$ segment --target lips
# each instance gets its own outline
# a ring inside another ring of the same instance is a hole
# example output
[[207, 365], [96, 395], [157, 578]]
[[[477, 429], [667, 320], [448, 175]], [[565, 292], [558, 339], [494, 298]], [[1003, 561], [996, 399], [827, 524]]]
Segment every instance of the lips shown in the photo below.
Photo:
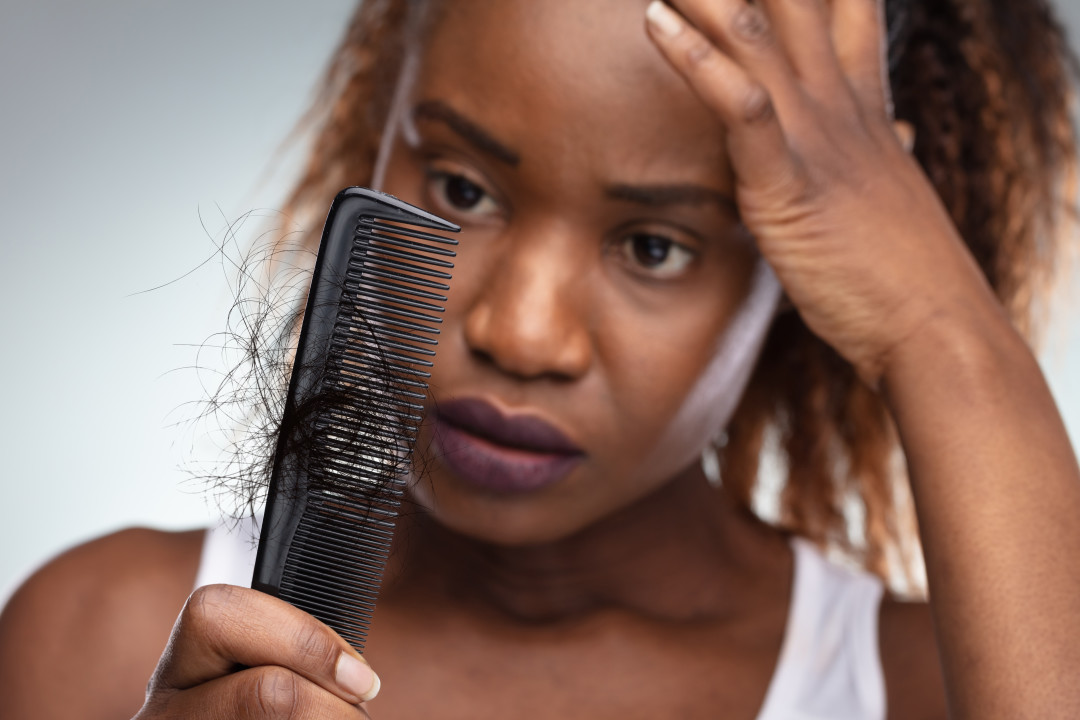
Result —
[[506, 415], [489, 402], [476, 398], [464, 398], [441, 403], [434, 414], [434, 444], [439, 458], [451, 472], [466, 483], [482, 489], [502, 493], [534, 491], [553, 484], [567, 475], [584, 457], [584, 452], [564, 434], [550, 423], [534, 415]]
[[478, 398], [450, 400], [438, 406], [437, 413], [445, 420], [471, 433], [508, 447], [543, 453], [577, 454], [583, 452], [554, 426], [538, 417], [530, 415], [505, 415], [493, 405]]

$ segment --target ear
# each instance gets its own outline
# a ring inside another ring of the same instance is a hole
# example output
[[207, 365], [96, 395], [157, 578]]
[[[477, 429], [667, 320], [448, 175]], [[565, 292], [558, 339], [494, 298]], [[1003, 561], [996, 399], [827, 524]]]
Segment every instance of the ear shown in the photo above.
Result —
[[902, 146], [909, 155], [913, 152], [916, 136], [916, 132], [914, 126], [909, 122], [902, 120], [892, 120], [894, 132]]

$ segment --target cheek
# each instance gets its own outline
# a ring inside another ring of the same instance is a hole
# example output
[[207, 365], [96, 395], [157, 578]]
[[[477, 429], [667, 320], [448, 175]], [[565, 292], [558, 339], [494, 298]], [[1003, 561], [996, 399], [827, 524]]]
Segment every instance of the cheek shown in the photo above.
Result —
[[609, 309], [604, 317], [598, 318], [597, 349], [605, 371], [603, 378], [606, 396], [600, 405], [609, 408], [609, 431], [603, 453], [609, 472], [622, 480], [621, 485], [637, 492], [658, 486], [685, 468], [694, 454], [689, 448], [699, 451], [705, 440], [698, 440], [707, 400], [698, 408], [693, 401], [701, 399], [701, 377], [708, 368], [733, 311], [734, 300], [713, 293], [696, 293], [677, 309], [669, 308], [653, 316], [624, 305], [620, 313]]
[[658, 449], [659, 457], [649, 460], [647, 465], [670, 457], [675, 462], [688, 463], [698, 455], [706, 443], [725, 430], [746, 388], [775, 315], [782, 293], [780, 284], [772, 270], [763, 259], [758, 258], [752, 275], [750, 291], [722, 332], [712, 348], [709, 359], [699, 371], [693, 383], [682, 396], [682, 400], [666, 427]]

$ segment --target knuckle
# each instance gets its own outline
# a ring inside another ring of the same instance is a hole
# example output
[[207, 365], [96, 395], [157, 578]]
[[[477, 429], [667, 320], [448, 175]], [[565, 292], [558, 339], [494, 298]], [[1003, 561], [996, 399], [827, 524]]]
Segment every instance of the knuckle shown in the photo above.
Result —
[[[259, 669], [253, 676], [249, 693], [244, 693], [252, 699], [257, 712], [256, 717], [278, 720], [289, 720], [300, 717], [302, 702], [302, 690], [297, 675], [281, 667], [268, 666]], [[239, 702], [244, 704], [248, 702], [246, 698], [240, 698]]]
[[246, 615], [244, 589], [227, 585], [212, 585], [198, 588], [190, 596], [182, 611], [178, 624], [179, 632], [186, 636], [197, 638], [199, 642], [213, 648], [221, 649], [227, 642], [227, 638], [237, 630], [239, 618]]
[[224, 608], [228, 607], [235, 599], [235, 588], [225, 585], [211, 585], [198, 588], [191, 594], [181, 614], [181, 622], [183, 627], [198, 634], [203, 634], [207, 632], [217, 624]]
[[771, 122], [775, 117], [775, 108], [768, 92], [763, 86], [756, 84], [751, 84], [744, 93], [741, 105], [743, 121], [748, 124], [755, 125]]
[[706, 64], [713, 58], [716, 51], [712, 43], [703, 37], [698, 36], [688, 41], [684, 49], [684, 53], [688, 67], [694, 69]]
[[740, 2], [740, 8], [734, 12], [730, 20], [730, 32], [736, 38], [749, 44], [762, 46], [772, 43], [772, 35], [768, 21], [763, 11], [758, 7]]
[[329, 671], [331, 676], [341, 650], [334, 638], [329, 633], [326, 627], [315, 621], [304, 622], [296, 631], [294, 639], [295, 645], [304, 657], [308, 658], [313, 662], [315, 667]]
[[784, 213], [790, 213], [794, 215], [803, 215], [816, 206], [823, 189], [819, 181], [809, 176], [801, 162], [796, 161], [772, 178], [770, 182], [757, 188], [750, 204], [755, 208], [754, 215], [775, 211], [765, 210], [770, 207], [781, 207]]
[[803, 207], [810, 207], [819, 205], [822, 199], [828, 194], [830, 185], [829, 181], [823, 178], [811, 175], [801, 163], [794, 168], [787, 182], [788, 192], [794, 203]]
[[208, 596], [212, 592], [211, 588], [205, 586], [196, 589], [189, 597], [181, 613], [180, 619], [183, 627], [194, 630], [204, 627], [211, 612], [210, 607], [213, 603]]

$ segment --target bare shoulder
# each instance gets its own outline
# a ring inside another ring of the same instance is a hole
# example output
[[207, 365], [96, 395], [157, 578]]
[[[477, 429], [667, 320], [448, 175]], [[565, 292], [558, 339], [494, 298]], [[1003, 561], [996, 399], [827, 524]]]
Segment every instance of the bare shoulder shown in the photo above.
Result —
[[902, 720], [920, 720], [945, 719], [947, 715], [942, 672], [930, 608], [926, 602], [908, 602], [887, 598], [882, 601], [880, 615], [880, 648], [888, 701], [887, 717]]
[[58, 556], [39, 570], [14, 594], [0, 617], [0, 716], [10, 720], [80, 717], [101, 718], [132, 717], [142, 704], [145, 686], [170, 635], [172, 625], [193, 587], [205, 531], [169, 532], [130, 528], [80, 545]]

